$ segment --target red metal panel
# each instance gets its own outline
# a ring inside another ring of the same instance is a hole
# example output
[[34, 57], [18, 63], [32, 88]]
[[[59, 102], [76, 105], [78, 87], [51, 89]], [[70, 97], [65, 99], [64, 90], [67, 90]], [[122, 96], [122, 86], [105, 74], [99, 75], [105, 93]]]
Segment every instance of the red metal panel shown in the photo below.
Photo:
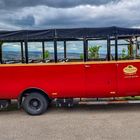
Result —
[[48, 93], [50, 97], [79, 97], [84, 96], [84, 65], [82, 64], [77, 64], [79, 65], [73, 64], [66, 64], [60, 65], [62, 64], [58, 65], [53, 65], [27, 66], [10, 66], [0, 67], [0, 98], [17, 98], [20, 93], [24, 90], [31, 87], [39, 88], [43, 90], [47, 93]]
[[109, 62], [107, 63], [90, 64], [87, 64], [87, 66], [85, 66], [86, 76], [86, 96], [89, 97], [110, 97], [117, 96], [117, 70], [116, 63], [109, 63]]
[[125, 62], [119, 62], [118, 65], [118, 91], [120, 96], [133, 96], [140, 95], [140, 63], [138, 62], [132, 61], [130, 61]]
[[140, 85], [139, 87], [140, 81], [140, 65], [139, 61], [131, 61], [117, 62], [97, 62], [75, 63], [53, 64], [49, 64], [43, 65], [45, 64], [23, 65], [0, 65], [0, 99], [13, 99], [18, 97], [21, 92], [28, 88], [38, 88], [43, 90], [48, 93], [50, 97], [55, 98], [62, 98], [71, 97], [75, 98], [82, 97], [88, 98], [89, 97], [108, 97], [129, 96], [133, 96], [140, 95]]

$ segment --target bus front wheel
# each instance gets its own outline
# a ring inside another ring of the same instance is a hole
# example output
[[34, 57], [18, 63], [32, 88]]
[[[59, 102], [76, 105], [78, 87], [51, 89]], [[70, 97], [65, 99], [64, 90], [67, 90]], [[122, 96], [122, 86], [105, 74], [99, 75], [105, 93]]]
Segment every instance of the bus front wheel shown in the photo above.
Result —
[[44, 113], [47, 109], [48, 108], [49, 100], [48, 100], [42, 95], [38, 93], [32, 93], [27, 96], [25, 98], [22, 104], [22, 106], [25, 111], [26, 112], [31, 115], [40, 115]]

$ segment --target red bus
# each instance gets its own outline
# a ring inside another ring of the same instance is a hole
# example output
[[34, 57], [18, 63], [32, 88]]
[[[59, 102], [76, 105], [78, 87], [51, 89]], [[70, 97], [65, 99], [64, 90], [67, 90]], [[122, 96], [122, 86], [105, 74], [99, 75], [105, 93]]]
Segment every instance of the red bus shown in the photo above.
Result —
[[[35, 115], [40, 115], [46, 111], [51, 101], [55, 99], [58, 106], [73, 106], [73, 98], [102, 98], [136, 96], [140, 96], [140, 59], [140, 47], [139, 49], [140, 41], [140, 29], [113, 27], [107, 27], [103, 28], [84, 28], [62, 29], [34, 30], [8, 31], [0, 31], [0, 107], [6, 107], [12, 99], [17, 99], [19, 107], [22, 107], [28, 114]], [[21, 50], [19, 60], [15, 60], [11, 58], [12, 54], [16, 59], [18, 52], [14, 53], [10, 50], [9, 54], [5, 51], [10, 45], [13, 50], [18, 47]], [[42, 50], [40, 56], [37, 61], [36, 59], [31, 57], [31, 48]]]

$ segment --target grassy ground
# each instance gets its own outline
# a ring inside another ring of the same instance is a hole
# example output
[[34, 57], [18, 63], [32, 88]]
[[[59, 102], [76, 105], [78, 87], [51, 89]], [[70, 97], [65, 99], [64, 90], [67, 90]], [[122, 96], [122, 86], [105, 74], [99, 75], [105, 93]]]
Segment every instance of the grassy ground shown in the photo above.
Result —
[[124, 97], [124, 99], [129, 100], [140, 100], [140, 96], [136, 96], [134, 97], [128, 96], [130, 97]]

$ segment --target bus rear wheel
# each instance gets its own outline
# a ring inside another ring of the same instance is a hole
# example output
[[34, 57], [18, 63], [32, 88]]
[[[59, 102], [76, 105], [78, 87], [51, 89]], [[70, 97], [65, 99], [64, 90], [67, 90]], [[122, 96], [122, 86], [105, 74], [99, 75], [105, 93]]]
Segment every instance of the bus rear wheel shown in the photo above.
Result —
[[40, 115], [44, 113], [47, 109], [49, 104], [49, 100], [47, 100], [44, 96], [39, 93], [32, 93], [27, 96], [25, 98], [22, 104], [22, 106], [25, 111], [26, 112], [31, 115]]

